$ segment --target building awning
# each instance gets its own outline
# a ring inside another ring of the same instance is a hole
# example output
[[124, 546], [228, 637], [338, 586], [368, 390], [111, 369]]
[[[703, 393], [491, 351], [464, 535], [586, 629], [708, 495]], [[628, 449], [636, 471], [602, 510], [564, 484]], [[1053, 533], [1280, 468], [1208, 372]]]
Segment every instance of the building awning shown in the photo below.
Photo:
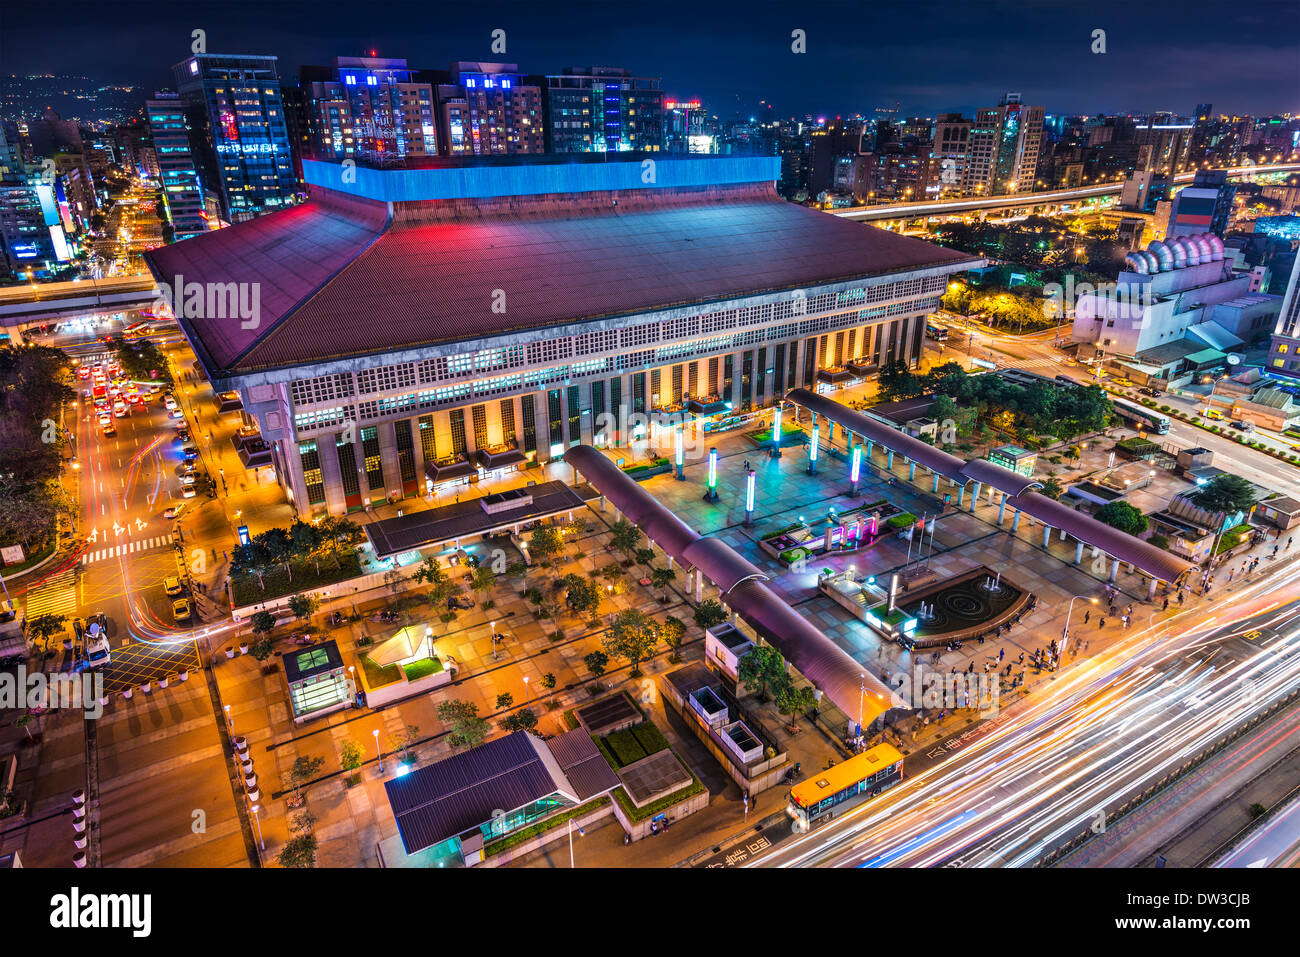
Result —
[[972, 481], [992, 487], [1011, 496], [1018, 495], [1033, 487], [1041, 487], [1041, 483], [1012, 470], [983, 459], [968, 461], [963, 467], [963, 474]]
[[1216, 364], [1222, 362], [1227, 358], [1226, 353], [1216, 349], [1210, 348], [1205, 348], [1190, 354], [1185, 357], [1186, 361], [1199, 367], [1203, 366]]
[[405, 626], [394, 635], [377, 646], [367, 654], [371, 661], [382, 667], [397, 664], [415, 657], [427, 648], [427, 641], [424, 626]]

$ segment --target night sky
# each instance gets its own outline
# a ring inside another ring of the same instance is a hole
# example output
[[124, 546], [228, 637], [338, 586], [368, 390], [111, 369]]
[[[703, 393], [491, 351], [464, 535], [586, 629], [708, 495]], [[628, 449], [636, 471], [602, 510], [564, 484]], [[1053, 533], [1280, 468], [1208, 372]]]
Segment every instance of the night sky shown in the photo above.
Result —
[[[1212, 102], [1218, 111], [1258, 114], [1300, 111], [1300, 0], [1260, 0], [1243, 6], [1216, 0], [1124, 0], [985, 2], [939, 0], [749, 3], [720, 0], [567, 0], [422, 2], [373, 0], [138, 2], [6, 3], [0, 18], [0, 67], [5, 73], [80, 72], [98, 80], [166, 87], [171, 65], [188, 55], [191, 29], [205, 28], [208, 52], [278, 54], [282, 76], [295, 77], [297, 65], [375, 50], [382, 56], [404, 57], [416, 68], [444, 68], [455, 59], [515, 61], [527, 73], [557, 73], [570, 64], [624, 66], [640, 75], [661, 76], [668, 94], [701, 100], [720, 117], [756, 115], [765, 98], [778, 116], [846, 114], [899, 104], [903, 116], [974, 110], [1012, 89], [1051, 113], [1145, 112], [1163, 109], [1190, 115], [1198, 102]], [[490, 32], [497, 27], [507, 31], [506, 55], [490, 52]], [[807, 54], [792, 54], [790, 34], [795, 27], [807, 31]], [[1106, 29], [1107, 54], [1090, 52], [1092, 30]]]

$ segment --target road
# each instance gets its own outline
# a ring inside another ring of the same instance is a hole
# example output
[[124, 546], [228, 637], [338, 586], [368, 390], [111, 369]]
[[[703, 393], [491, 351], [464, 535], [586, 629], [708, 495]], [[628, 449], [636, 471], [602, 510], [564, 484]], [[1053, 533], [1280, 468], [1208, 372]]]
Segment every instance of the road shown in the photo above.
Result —
[[1300, 598], [1294, 600], [1300, 569], [1279, 561], [1268, 577], [1226, 588], [1212, 607], [1167, 614], [1099, 656], [1070, 663], [1048, 689], [1010, 707], [988, 722], [951, 757], [908, 776], [901, 785], [763, 856], [756, 866], [1025, 866], [1098, 822], [1133, 795], [1171, 772], [1276, 698], [1300, 685]]

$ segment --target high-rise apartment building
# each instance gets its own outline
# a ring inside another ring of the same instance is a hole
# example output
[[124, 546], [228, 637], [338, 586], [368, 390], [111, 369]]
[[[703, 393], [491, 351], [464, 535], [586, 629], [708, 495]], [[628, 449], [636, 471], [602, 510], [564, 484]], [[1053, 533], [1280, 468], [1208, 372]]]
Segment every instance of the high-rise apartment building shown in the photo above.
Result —
[[1167, 239], [1207, 232], [1223, 237], [1226, 232], [1236, 192], [1236, 186], [1227, 182], [1227, 174], [1220, 170], [1198, 170], [1192, 183], [1173, 196], [1166, 236]]
[[451, 65], [447, 82], [440, 82], [436, 87], [438, 137], [443, 155], [501, 155], [542, 153], [546, 150], [542, 90], [538, 80], [523, 76], [514, 63], [456, 62]]
[[969, 137], [970, 146], [966, 181], [967, 193], [975, 195], [998, 195], [1033, 190], [1039, 154], [1043, 136], [1044, 108], [1021, 103], [1021, 94], [1011, 92], [1004, 95], [998, 106], [979, 109]]
[[328, 160], [362, 157], [373, 160], [437, 155], [433, 84], [418, 81], [404, 58], [338, 57], [332, 67], [303, 67], [300, 71], [301, 86], [310, 103], [313, 158]]
[[1280, 312], [1271, 339], [1266, 371], [1270, 373], [1300, 379], [1300, 256], [1297, 256], [1284, 294]]
[[183, 105], [178, 93], [160, 92], [145, 102], [164, 198], [177, 241], [207, 232], [209, 226], [202, 187], [192, 152], [190, 133]]
[[954, 197], [963, 195], [967, 184], [967, 169], [969, 161], [970, 135], [974, 122], [956, 113], [940, 114], [935, 122], [925, 176], [924, 193], [931, 197]]
[[635, 77], [627, 69], [604, 67], [573, 67], [565, 69], [562, 75], [546, 77], [548, 148], [550, 152], [578, 152], [659, 151], [664, 149], [664, 95], [658, 78]]
[[220, 196], [223, 213], [233, 223], [294, 204], [297, 186], [293, 172], [283, 101], [275, 56], [198, 54], [173, 66], [178, 91], [184, 104], [203, 185]]

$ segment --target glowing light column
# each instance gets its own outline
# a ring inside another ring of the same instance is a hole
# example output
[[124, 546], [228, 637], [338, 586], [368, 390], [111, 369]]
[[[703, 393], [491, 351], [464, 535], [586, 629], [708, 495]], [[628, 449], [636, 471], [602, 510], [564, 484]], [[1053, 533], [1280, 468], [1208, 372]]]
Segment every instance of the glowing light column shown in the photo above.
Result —
[[781, 458], [782, 420], [782, 404], [778, 402], [775, 409], [773, 420], [772, 442], [770, 454], [772, 458]]
[[745, 522], [746, 526], [751, 525], [755, 502], [756, 474], [752, 469], [748, 471], [746, 478], [746, 508]]
[[718, 495], [716, 487], [717, 483], [717, 463], [718, 453], [716, 447], [709, 450], [707, 488], [703, 499], [710, 502], [718, 500]]
[[683, 427], [679, 425], [674, 434], [674, 444], [676, 471], [676, 477], [678, 481], [684, 481], [684, 444]]
[[861, 471], [861, 446], [854, 446], [852, 454], [850, 472], [850, 496], [858, 496]]
[[811, 433], [811, 437], [809, 451], [809, 461], [807, 471], [809, 475], [815, 475], [817, 472], [817, 461], [819, 450], [820, 433], [819, 428], [819, 424], [814, 420]]

